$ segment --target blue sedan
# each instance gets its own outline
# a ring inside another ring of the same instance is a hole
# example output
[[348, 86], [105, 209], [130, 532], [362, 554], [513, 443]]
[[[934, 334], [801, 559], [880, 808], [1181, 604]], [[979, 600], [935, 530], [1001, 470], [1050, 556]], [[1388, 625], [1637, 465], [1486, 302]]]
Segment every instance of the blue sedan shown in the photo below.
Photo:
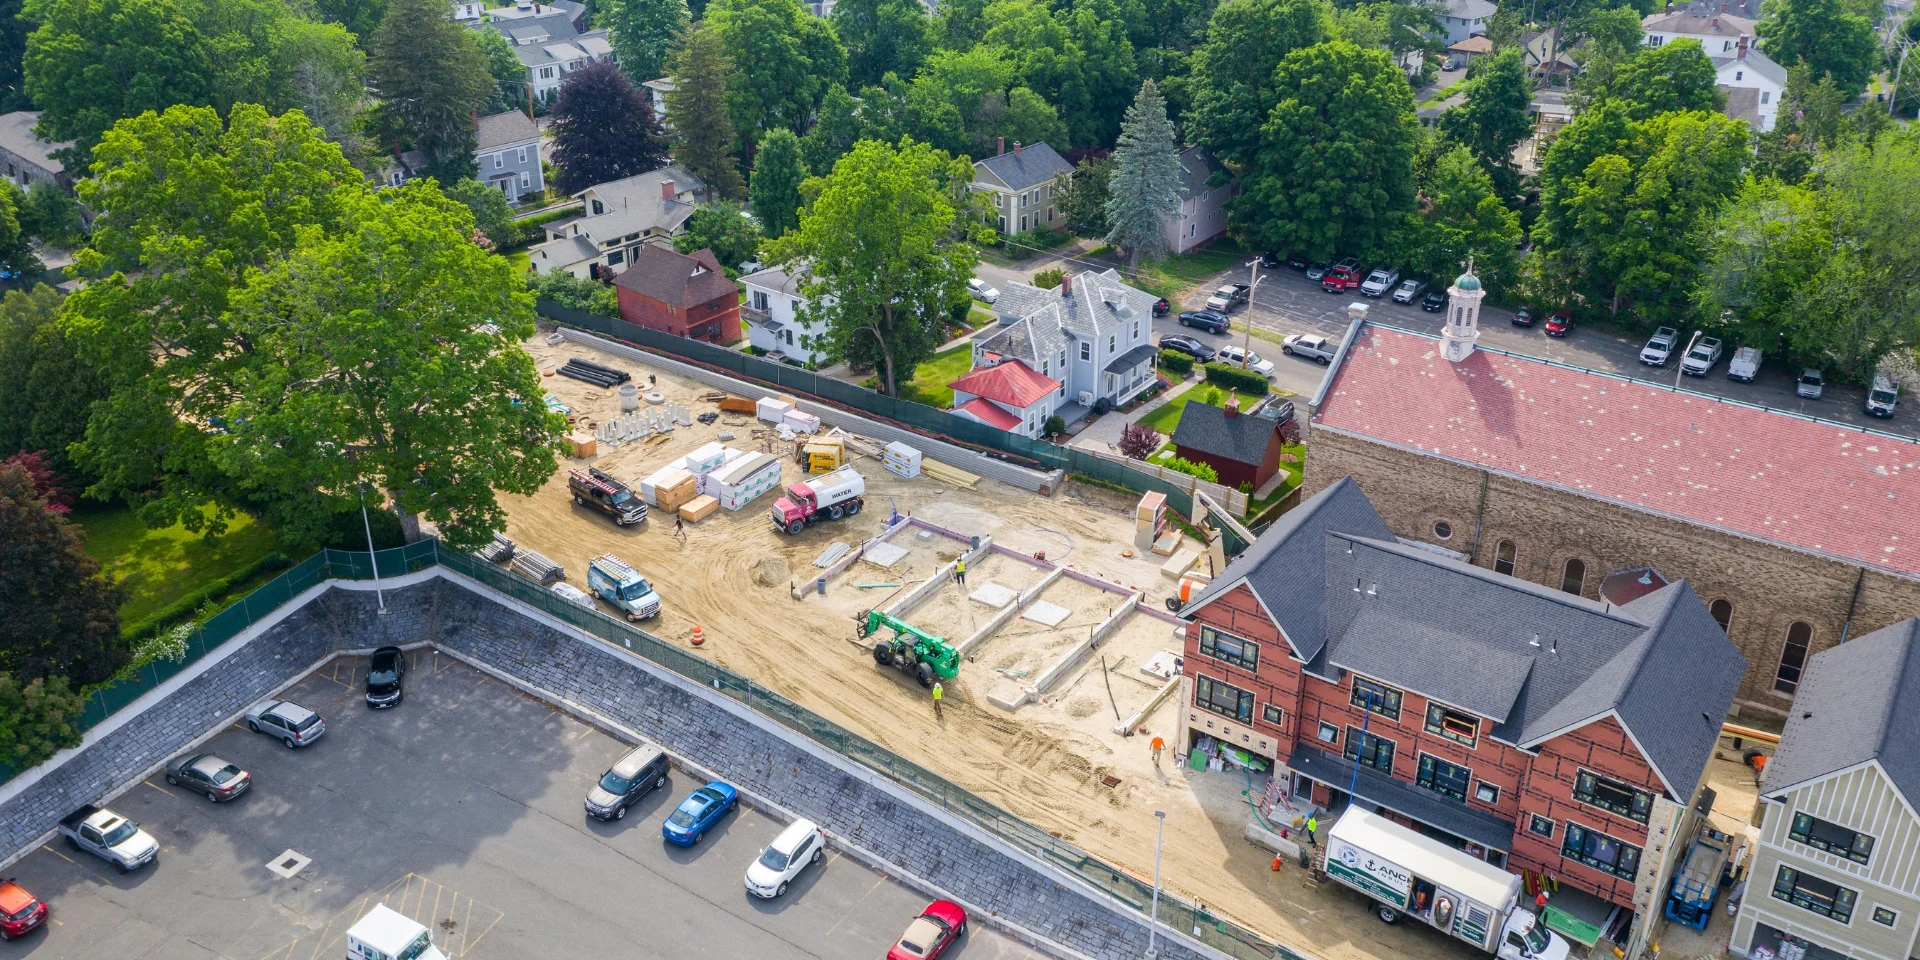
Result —
[[729, 811], [736, 806], [738, 793], [735, 787], [723, 782], [715, 781], [697, 789], [686, 798], [665, 821], [662, 828], [663, 837], [668, 841], [684, 847], [692, 846]]

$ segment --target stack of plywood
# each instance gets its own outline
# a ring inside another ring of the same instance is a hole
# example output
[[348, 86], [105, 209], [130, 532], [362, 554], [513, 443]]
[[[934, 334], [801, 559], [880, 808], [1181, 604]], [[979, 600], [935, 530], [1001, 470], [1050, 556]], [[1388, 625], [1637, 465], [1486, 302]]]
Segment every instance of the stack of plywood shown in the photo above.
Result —
[[667, 465], [639, 482], [639, 492], [643, 500], [651, 506], [673, 509], [662, 501], [661, 491], [677, 489], [683, 485], [690, 491], [687, 498], [691, 497], [695, 491], [696, 479], [693, 474], [679, 465]]
[[656, 489], [657, 502], [655, 506], [664, 511], [675, 511], [699, 495], [696, 478], [682, 471], [681, 476], [670, 485], [663, 485]]
[[928, 475], [954, 486], [971, 489], [979, 482], [978, 476], [947, 464], [931, 459], [923, 459], [921, 468]]
[[886, 445], [883, 462], [886, 469], [904, 478], [914, 478], [921, 474], [922, 454], [918, 449], [900, 442], [891, 442]]
[[704, 519], [714, 513], [719, 507], [718, 501], [712, 496], [702, 495], [694, 498], [687, 502], [679, 508], [678, 513], [682, 519], [692, 522], [697, 522]]
[[777, 488], [782, 477], [782, 461], [769, 454], [749, 454], [733, 461], [708, 475], [706, 493], [716, 499], [721, 507], [730, 510], [738, 510], [760, 495]]
[[756, 417], [761, 420], [778, 424], [782, 422], [787, 413], [794, 409], [793, 402], [777, 398], [762, 398], [757, 401], [756, 408]]
[[718, 442], [708, 442], [683, 458], [679, 465], [697, 478], [717, 468], [725, 462], [727, 447]]

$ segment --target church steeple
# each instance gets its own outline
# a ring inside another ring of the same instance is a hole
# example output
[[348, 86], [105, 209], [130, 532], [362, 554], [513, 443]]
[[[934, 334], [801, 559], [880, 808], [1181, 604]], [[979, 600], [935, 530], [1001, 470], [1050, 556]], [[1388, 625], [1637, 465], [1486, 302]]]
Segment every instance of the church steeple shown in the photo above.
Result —
[[1464, 273], [1457, 278], [1449, 289], [1448, 316], [1442, 332], [1442, 356], [1450, 363], [1460, 363], [1472, 355], [1478, 336], [1478, 316], [1485, 293], [1479, 280], [1472, 272], [1472, 261], [1470, 257]]

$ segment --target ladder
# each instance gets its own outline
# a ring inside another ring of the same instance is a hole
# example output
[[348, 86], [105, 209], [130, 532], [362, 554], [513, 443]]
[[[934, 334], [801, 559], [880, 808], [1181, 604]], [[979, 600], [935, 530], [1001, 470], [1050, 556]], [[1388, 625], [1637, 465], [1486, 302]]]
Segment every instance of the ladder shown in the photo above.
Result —
[[614, 569], [615, 572], [625, 575], [637, 575], [637, 571], [623, 560], [610, 553], [606, 553], [597, 558], [597, 560]]
[[569, 475], [583, 486], [610, 496], [618, 492], [618, 488], [611, 482], [596, 471], [592, 474], [583, 473], [577, 470], [571, 470]]

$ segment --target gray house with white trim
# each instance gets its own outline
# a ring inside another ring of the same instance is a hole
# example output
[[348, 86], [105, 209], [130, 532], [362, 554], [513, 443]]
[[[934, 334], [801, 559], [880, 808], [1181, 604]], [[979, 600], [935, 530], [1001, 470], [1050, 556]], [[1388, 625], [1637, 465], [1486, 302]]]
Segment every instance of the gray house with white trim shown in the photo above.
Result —
[[1730, 951], [1753, 960], [1904, 960], [1915, 955], [1920, 935], [1920, 788], [1920, 620], [1911, 618], [1833, 647], [1813, 657], [1800, 684], [1778, 748], [1764, 770], [1760, 838], [1730, 942]]
[[493, 30], [505, 37], [524, 66], [533, 96], [542, 100], [550, 99], [571, 72], [595, 62], [614, 60], [614, 54], [605, 30], [580, 30], [569, 12], [556, 11], [552, 14], [511, 19], [494, 19], [475, 25], [475, 29]]
[[536, 123], [523, 112], [510, 111], [479, 118], [476, 129], [476, 155], [479, 179], [491, 187], [501, 190], [510, 202], [517, 202], [523, 193], [536, 194], [545, 190], [540, 153], [541, 133]]
[[1156, 382], [1152, 364], [1158, 350], [1152, 344], [1152, 309], [1158, 298], [1121, 282], [1116, 270], [1069, 275], [1058, 289], [1049, 290], [1017, 282], [1006, 284], [993, 308], [1001, 323], [995, 331], [974, 341], [973, 370], [1011, 361], [1023, 362], [1029, 369], [1059, 382], [1058, 403], [1049, 415], [1058, 415], [1071, 424], [1095, 409], [1122, 405]]
[[1073, 167], [1044, 141], [1026, 146], [1015, 140], [1011, 152], [1005, 151], [1003, 138], [999, 155], [974, 162], [975, 178], [970, 189], [991, 195], [996, 213], [996, 227], [1003, 235], [1041, 230], [1064, 230], [1066, 225], [1065, 217], [1056, 207], [1056, 177], [1073, 172]]

